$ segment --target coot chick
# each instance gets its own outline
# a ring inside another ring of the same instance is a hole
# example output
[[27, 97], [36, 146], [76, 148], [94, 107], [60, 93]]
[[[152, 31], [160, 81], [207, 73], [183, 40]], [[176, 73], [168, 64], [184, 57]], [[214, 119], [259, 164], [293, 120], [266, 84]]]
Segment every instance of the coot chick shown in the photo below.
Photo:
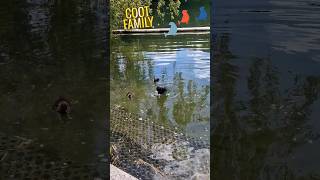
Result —
[[161, 87], [157, 86], [156, 89], [158, 93], [159, 95], [160, 93], [160, 95], [165, 93], [167, 90], [165, 87]]
[[131, 100], [132, 100], [132, 97], [134, 95], [130, 92], [128, 92], [127, 95], [128, 99]]
[[156, 83], [160, 81], [160, 79], [159, 78], [155, 78], [154, 76], [154, 83]]
[[71, 105], [70, 100], [69, 102], [66, 98], [62, 97], [58, 97], [60, 98], [56, 100], [53, 106], [53, 109], [61, 115], [59, 116], [67, 116], [69, 120], [70, 119], [72, 118], [69, 115], [71, 111]]

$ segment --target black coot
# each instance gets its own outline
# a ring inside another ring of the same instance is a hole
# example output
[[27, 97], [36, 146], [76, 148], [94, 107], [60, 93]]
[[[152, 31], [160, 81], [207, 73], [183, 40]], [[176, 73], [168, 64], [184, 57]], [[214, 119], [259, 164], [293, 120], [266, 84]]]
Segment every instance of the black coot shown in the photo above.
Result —
[[154, 76], [154, 83], [156, 83], [160, 81], [160, 79], [159, 78], [155, 78]]
[[158, 93], [159, 95], [160, 93], [160, 95], [165, 93], [167, 90], [165, 87], [161, 87], [157, 86], [156, 89]]

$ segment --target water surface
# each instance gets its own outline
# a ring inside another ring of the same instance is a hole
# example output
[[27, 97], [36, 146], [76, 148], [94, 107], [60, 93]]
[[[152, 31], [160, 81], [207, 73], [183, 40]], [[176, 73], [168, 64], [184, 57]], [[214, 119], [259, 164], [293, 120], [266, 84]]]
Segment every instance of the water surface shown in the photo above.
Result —
[[214, 8], [215, 15], [214, 20], [215, 35], [214, 46], [214, 121], [213, 133], [214, 151], [214, 175], [216, 179], [319, 179], [319, 165], [320, 157], [318, 152], [320, 147], [319, 134], [320, 125], [318, 121], [320, 104], [319, 100], [320, 80], [320, 71], [319, 55], [320, 51], [319, 26], [319, 4], [314, 1], [284, 1], [280, 0], [274, 1], [232, 1], [216, 1]]
[[[116, 40], [117, 44], [112, 47], [111, 76], [111, 105], [120, 105], [126, 107], [131, 112], [139, 115], [143, 118], [148, 118], [155, 122], [177, 128], [182, 130], [190, 135], [196, 136], [209, 140], [209, 106], [210, 63], [209, 40], [209, 35], [179, 35], [175, 37], [165, 39], [163, 34], [154, 36], [123, 36]], [[165, 87], [168, 91], [166, 95], [158, 96], [156, 90], [156, 86]], [[126, 96], [129, 92], [133, 95], [131, 100]], [[154, 78], [159, 78], [159, 82], [154, 83]]]
[[[105, 3], [98, 1], [83, 1], [79, 2], [73, 1], [57, 1], [35, 0], [21, 1], [1, 1], [0, 10], [0, 109], [2, 115], [0, 122], [0, 132], [12, 137], [17, 136], [34, 140], [40, 143], [41, 148], [50, 149], [52, 156], [57, 156], [61, 158], [68, 158], [80, 166], [86, 164], [96, 164], [96, 168], [101, 173], [105, 172], [106, 164], [100, 161], [106, 151], [104, 143], [106, 142], [105, 127], [106, 112], [105, 112], [106, 74], [104, 57], [106, 57], [105, 52], [106, 37], [105, 30]], [[52, 106], [59, 96], [63, 96], [71, 101], [71, 121], [61, 121], [57, 113], [52, 110]]]

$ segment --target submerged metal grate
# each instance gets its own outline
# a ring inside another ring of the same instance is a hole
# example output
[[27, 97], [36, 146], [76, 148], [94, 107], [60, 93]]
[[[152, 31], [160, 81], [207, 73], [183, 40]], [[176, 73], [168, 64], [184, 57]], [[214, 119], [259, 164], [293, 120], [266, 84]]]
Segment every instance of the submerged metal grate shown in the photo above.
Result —
[[4, 134], [0, 134], [0, 179], [11, 180], [23, 179], [24, 180], [46, 180], [44, 179], [68, 180], [72, 179], [77, 180], [82, 179], [86, 180], [91, 179], [99, 180], [104, 178], [104, 176], [98, 173], [95, 169], [96, 166], [92, 164], [88, 165], [82, 165], [67, 159], [59, 157], [58, 155], [48, 149], [42, 148], [40, 144], [33, 140], [20, 137], [17, 136], [13, 137], [9, 137]]
[[111, 163], [117, 167], [139, 179], [209, 179], [210, 168], [209, 167], [210, 152], [209, 142], [202, 141], [201, 139], [189, 138], [183, 134], [178, 132], [170, 127], [157, 124], [148, 119], [144, 119], [128, 112], [127, 112], [125, 108], [118, 106], [114, 106], [111, 110]]

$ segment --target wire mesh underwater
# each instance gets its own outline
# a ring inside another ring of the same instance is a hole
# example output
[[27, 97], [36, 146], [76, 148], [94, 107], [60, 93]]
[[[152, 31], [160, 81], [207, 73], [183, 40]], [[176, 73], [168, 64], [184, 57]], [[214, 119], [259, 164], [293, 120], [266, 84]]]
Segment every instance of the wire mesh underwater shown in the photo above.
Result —
[[74, 162], [69, 159], [62, 157], [57, 154], [46, 148], [35, 140], [29, 139], [23, 137], [15, 136], [8, 136], [4, 134], [0, 133], [0, 179], [7, 180], [48, 180], [46, 179], [54, 180], [52, 179], [61, 180], [68, 180], [72, 179], [77, 180], [81, 179], [86, 180], [90, 179], [97, 180], [101, 180], [106, 178], [106, 174], [99, 173], [96, 164], [81, 164]]
[[172, 127], [160, 125], [148, 119], [144, 119], [134, 114], [130, 113], [123, 107], [115, 105], [115, 106], [111, 108], [111, 164], [119, 168], [133, 176], [139, 179], [200, 179], [202, 180], [209, 179], [210, 169], [209, 165], [210, 153], [210, 145], [208, 141], [204, 141], [199, 138], [190, 138]]

